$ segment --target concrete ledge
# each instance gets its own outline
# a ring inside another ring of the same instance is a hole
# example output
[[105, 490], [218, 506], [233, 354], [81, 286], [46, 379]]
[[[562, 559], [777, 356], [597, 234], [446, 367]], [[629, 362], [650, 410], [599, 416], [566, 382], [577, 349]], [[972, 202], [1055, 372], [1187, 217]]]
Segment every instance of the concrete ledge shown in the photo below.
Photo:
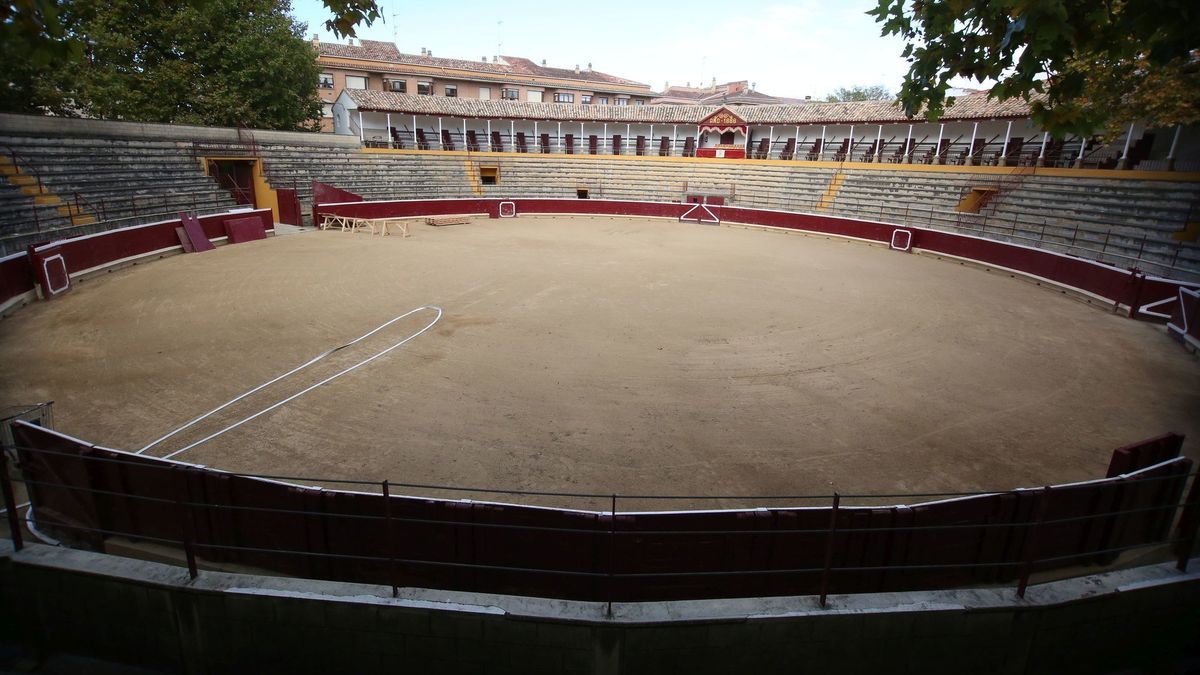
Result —
[[659, 603], [615, 603], [610, 616], [607, 604], [407, 588], [393, 599], [389, 587], [203, 571], [194, 582], [183, 568], [96, 553], [33, 544], [16, 553], [8, 540], [0, 540], [0, 595], [9, 607], [21, 607], [20, 619], [0, 623], [0, 639], [19, 639], [32, 654], [75, 653], [175, 672], [364, 672], [381, 666], [428, 672], [530, 673], [797, 672], [798, 668], [839, 672], [1002, 673], [1112, 672], [1124, 668], [1172, 668], [1200, 663], [1200, 558], [1191, 562], [1192, 572], [1180, 573], [1170, 564], [1152, 565], [1030, 586], [1023, 601], [1009, 588], [830, 596], [826, 610], [812, 597], [753, 598]]
[[[0, 134], [54, 137], [72, 137], [118, 139], [220, 142], [238, 143], [238, 129], [231, 128], [160, 124], [30, 115], [0, 114]], [[256, 143], [321, 146], [359, 150], [361, 144], [358, 138], [318, 132], [292, 132], [261, 130], [250, 130]]]

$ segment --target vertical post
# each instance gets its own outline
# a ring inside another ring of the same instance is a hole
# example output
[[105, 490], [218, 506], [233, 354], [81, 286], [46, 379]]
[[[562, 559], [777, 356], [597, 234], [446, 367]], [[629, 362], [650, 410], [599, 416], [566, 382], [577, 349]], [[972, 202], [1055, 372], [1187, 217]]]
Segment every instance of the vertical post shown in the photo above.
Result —
[[446, 150], [445, 144], [443, 138], [443, 121], [441, 117], [438, 117], [438, 135], [439, 147], [442, 151]]
[[1000, 157], [1000, 166], [1007, 166], [1007, 149], [1009, 144], [1012, 124], [1012, 120], [1009, 120], [1007, 125], [1004, 142], [1002, 147], [1002, 151]]
[[603, 125], [601, 148], [602, 154], [610, 154], [611, 150], [607, 132], [607, 125], [606, 121]]
[[672, 137], [671, 150], [671, 154], [673, 155], [677, 145], [677, 132], [678, 124], [673, 125]]
[[1167, 170], [1174, 170], [1175, 154], [1181, 133], [1182, 126], [1180, 123], [1176, 128], [1172, 143], [1168, 152], [1167, 159]]
[[386, 130], [388, 148], [393, 150], [393, 140], [391, 131], [392, 127], [390, 116], [390, 111], [386, 114], [386, 118], [387, 132]]
[[1036, 164], [1039, 167], [1044, 165], [1045, 152], [1048, 139], [1048, 132], [1044, 131], [1038, 158]]
[[876, 163], [879, 163], [882, 149], [881, 144], [882, 126], [880, 123], [877, 130], [877, 137], [875, 145], [875, 156], [873, 161]]
[[937, 142], [935, 143], [933, 164], [937, 165], [942, 163], [941, 146], [941, 141], [943, 137], [944, 129], [944, 123], [940, 123]]
[[1081, 168], [1087, 145], [1087, 140], [1082, 136], [1080, 136], [1080, 150], [1076, 160], [1074, 168]]
[[911, 142], [912, 138], [913, 124], [910, 124], [908, 128], [903, 157], [904, 157], [903, 163], [907, 164], [911, 164], [912, 148]]
[[826, 549], [823, 572], [820, 584], [820, 594], [819, 603], [822, 608], [826, 607], [826, 602], [830, 579], [834, 545], [840, 501], [840, 495], [834, 492], [830, 518], [830, 524], [827, 536]]
[[516, 153], [515, 138], [515, 121], [510, 119], [510, 147], [512, 152]]
[[843, 159], [843, 161], [850, 161], [853, 157], [853, 150], [855, 145], [854, 132], [854, 124], [850, 125], [849, 137], [849, 141], [847, 145], [847, 151], [846, 155]]
[[1118, 169], [1123, 169], [1128, 168], [1128, 158], [1129, 150], [1134, 131], [1134, 123], [1130, 123], [1122, 154], [1118, 163]]
[[394, 541], [394, 537], [391, 516], [391, 505], [389, 480], [382, 480], [382, 493], [384, 498], [385, 534], [385, 544], [387, 551], [389, 566], [388, 576], [392, 591], [392, 597], [398, 597], [398, 590]]
[[800, 142], [801, 144], [799, 125], [796, 125], [794, 130], [795, 136], [794, 148], [793, 153], [793, 160], [799, 160], [800, 148]]
[[490, 118], [486, 120], [486, 129], [487, 139], [486, 141], [489, 153], [496, 150], [492, 145], [491, 122]]
[[750, 130], [751, 128], [749, 124], [747, 124], [745, 134], [745, 153], [747, 158], [751, 157], [750, 156], [751, 132]]
[[1027, 587], [1032, 566], [1036, 556], [1036, 540], [1041, 525], [1044, 521], [1048, 505], [1050, 490], [1050, 486], [1045, 486], [1038, 494], [1034, 507], [1034, 521], [1028, 528], [1023, 546], [1021, 576], [1018, 585], [1017, 593], [1018, 597], [1023, 598]]
[[419, 150], [420, 150], [417, 134], [417, 119], [415, 113], [412, 117], [413, 148]]
[[198, 577], [198, 570], [195, 553], [195, 525], [189, 487], [187, 469], [182, 467], [174, 467], [177, 487], [176, 504], [182, 511], [181, 517], [182, 521], [181, 525], [185, 554], [190, 578], [194, 580]]
[[616, 495], [612, 494], [611, 501], [609, 540], [608, 578], [607, 589], [607, 616], [612, 617], [612, 607], [615, 576], [615, 548], [616, 544], [615, 535], [615, 527], [617, 515], [616, 508]]
[[773, 148], [774, 140], [774, 129], [773, 125], [769, 126], [768, 135], [768, 145], [766, 157], [763, 159], [770, 159], [770, 155]]
[[362, 111], [360, 110], [358, 114], [359, 119], [360, 135], [360, 143], [365, 141], [365, 134], [364, 130], [363, 123]]
[[18, 516], [9, 468], [7, 452], [0, 448], [0, 491], [2, 491], [3, 501], [11, 537], [15, 550], [20, 550], [24, 547], [20, 521]]
[[538, 154], [541, 154], [541, 149], [540, 138], [538, 130], [538, 122], [536, 119], [534, 122], [534, 141], [538, 148]]
[[1177, 535], [1177, 569], [1182, 572], [1186, 572], [1188, 560], [1194, 547], [1198, 531], [1200, 527], [1200, 476], [1196, 476], [1193, 480], [1180, 517]]
[[970, 166], [974, 165], [975, 158], [974, 155], [974, 141], [977, 135], [978, 123], [976, 120], [973, 125], [972, 135], [968, 147], [967, 160], [965, 165]]
[[[622, 145], [620, 149], [622, 155], [626, 154], [625, 149], [626, 144], [628, 143], [631, 136], [631, 124], [627, 123], [627, 128], [626, 133], [622, 140]], [[636, 154], [636, 145], [634, 151]]]
[[561, 121], [557, 123], [557, 138], [559, 151], [559, 155], [563, 153], [563, 143], [562, 126]]
[[817, 154], [816, 161], [821, 161], [825, 152], [826, 125], [822, 125], [821, 140], [820, 148]]
[[462, 120], [462, 140], [464, 147], [466, 151], [470, 152], [470, 145], [468, 142], [468, 128], [467, 119], [464, 117]]

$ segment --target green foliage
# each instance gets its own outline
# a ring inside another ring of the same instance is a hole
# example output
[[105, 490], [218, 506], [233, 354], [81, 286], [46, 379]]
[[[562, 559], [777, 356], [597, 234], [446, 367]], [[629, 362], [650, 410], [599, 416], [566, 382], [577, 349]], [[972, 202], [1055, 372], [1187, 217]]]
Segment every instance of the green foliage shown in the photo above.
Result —
[[879, 85], [857, 86], [849, 88], [839, 88], [827, 96], [826, 100], [830, 102], [849, 101], [889, 101], [895, 98], [886, 86]]
[[[0, 4], [0, 111], [88, 116], [111, 119], [284, 129], [309, 128], [320, 115], [320, 102], [314, 87], [319, 74], [314, 47], [304, 39], [305, 26], [291, 19], [289, 0], [10, 0]], [[381, 17], [374, 0], [325, 0], [334, 15], [327, 25], [339, 35], [354, 35], [355, 26]]]
[[[909, 115], [922, 110], [927, 118], [936, 119], [945, 110], [950, 79], [958, 76], [996, 82], [989, 95], [1000, 100], [1019, 97], [1031, 102], [1034, 120], [1055, 135], [1088, 134], [1138, 117], [1154, 127], [1194, 121], [1200, 105], [1200, 87], [1196, 87], [1196, 61], [1191, 52], [1200, 46], [1200, 3], [1188, 0], [881, 0], [870, 13], [882, 24], [883, 35], [901, 35], [908, 43], [903, 54], [911, 65], [898, 97]], [[1173, 91], [1161, 101], [1164, 87]]]

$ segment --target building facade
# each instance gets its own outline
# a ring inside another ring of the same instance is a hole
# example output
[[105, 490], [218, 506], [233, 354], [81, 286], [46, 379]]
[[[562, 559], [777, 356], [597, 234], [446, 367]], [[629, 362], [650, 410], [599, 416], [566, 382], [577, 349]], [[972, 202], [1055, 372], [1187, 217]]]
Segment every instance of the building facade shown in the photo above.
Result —
[[333, 131], [332, 104], [343, 90], [390, 92], [398, 94], [460, 98], [485, 101], [494, 100], [582, 105], [638, 106], [648, 103], [654, 95], [648, 85], [597, 71], [588, 63], [586, 67], [556, 68], [521, 57], [509, 56], [482, 57], [479, 61], [437, 57], [424, 48], [419, 55], [401, 53], [393, 43], [369, 40], [351, 41], [347, 44], [323, 43], [314, 38], [321, 70], [317, 87], [324, 106], [322, 130]]

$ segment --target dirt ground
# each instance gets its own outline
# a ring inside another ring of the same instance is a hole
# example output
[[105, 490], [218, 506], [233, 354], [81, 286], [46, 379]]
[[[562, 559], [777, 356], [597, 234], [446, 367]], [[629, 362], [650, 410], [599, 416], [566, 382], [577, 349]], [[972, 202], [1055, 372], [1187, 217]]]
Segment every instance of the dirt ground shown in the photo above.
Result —
[[[418, 306], [440, 305], [445, 317], [432, 330], [388, 355], [177, 458], [233, 471], [529, 490], [670, 495], [778, 495], [1003, 489], [1102, 477], [1113, 448], [1170, 430], [1188, 434], [1187, 455], [1200, 457], [1200, 362], [1167, 338], [1163, 327], [1135, 322], [1020, 279], [864, 244], [763, 231], [638, 219], [528, 217], [439, 228], [416, 225], [411, 239], [312, 231], [147, 263], [79, 283], [67, 297], [23, 309], [0, 323], [0, 405], [54, 400], [58, 430], [102, 445], [133, 450], [220, 403]], [[412, 334], [434, 317], [428, 310], [411, 316], [151, 450], [162, 456], [312, 384]], [[395, 491], [607, 509], [607, 500], [470, 494], [408, 488]], [[662, 509], [796, 503], [791, 500], [625, 500], [621, 506]]]

